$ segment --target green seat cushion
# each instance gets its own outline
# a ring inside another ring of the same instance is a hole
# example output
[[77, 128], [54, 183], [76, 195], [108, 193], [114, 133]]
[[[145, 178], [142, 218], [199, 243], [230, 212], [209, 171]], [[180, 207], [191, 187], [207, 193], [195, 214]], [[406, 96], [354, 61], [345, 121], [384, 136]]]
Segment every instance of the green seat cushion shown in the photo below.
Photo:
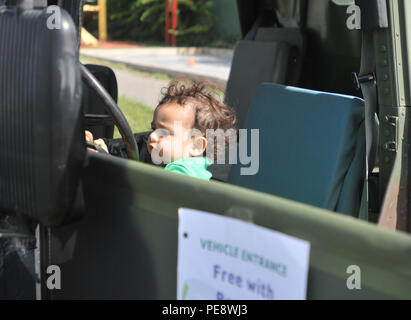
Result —
[[364, 114], [364, 100], [355, 97], [271, 84], [263, 84], [257, 89], [245, 123], [245, 129], [259, 129], [259, 170], [257, 174], [248, 176], [239, 174], [242, 164], [233, 165], [229, 177], [230, 183], [335, 211], [340, 207], [343, 213], [354, 215], [358, 213], [363, 181], [365, 177]]

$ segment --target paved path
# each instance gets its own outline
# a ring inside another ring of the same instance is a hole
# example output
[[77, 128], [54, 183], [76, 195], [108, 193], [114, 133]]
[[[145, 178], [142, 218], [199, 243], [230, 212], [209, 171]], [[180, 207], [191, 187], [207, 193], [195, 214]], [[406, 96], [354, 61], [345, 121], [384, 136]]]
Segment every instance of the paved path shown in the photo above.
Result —
[[99, 58], [109, 61], [123, 63], [134, 68], [144, 71], [159, 73], [165, 73], [171, 76], [213, 80], [224, 90], [230, 73], [232, 57], [232, 50], [200, 48], [133, 48], [109, 49], [81, 48], [81, 55], [85, 57]]
[[134, 56], [128, 57], [127, 61], [137, 64], [148, 66], [155, 68], [162, 68], [164, 71], [185, 73], [224, 81], [228, 80], [231, 64], [231, 59], [223, 57], [218, 57], [210, 55], [176, 55], [174, 56]]

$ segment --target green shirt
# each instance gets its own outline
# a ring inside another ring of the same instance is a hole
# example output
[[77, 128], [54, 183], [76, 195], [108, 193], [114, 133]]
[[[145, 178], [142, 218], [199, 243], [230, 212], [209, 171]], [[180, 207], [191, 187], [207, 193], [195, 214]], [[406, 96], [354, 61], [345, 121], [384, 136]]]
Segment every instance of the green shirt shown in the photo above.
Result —
[[165, 170], [185, 175], [205, 180], [209, 181], [213, 175], [207, 169], [212, 163], [211, 159], [204, 157], [192, 157], [190, 158], [185, 158], [177, 160], [169, 164], [165, 168]]

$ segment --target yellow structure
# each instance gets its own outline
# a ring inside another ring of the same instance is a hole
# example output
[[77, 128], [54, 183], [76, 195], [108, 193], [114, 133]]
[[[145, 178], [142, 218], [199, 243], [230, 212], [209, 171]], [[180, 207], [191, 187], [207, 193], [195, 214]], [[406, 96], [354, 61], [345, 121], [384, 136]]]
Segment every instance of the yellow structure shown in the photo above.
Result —
[[[106, 0], [97, 0], [97, 5], [86, 4], [83, 9], [85, 13], [86, 12], [97, 13], [98, 15], [99, 36], [99, 40], [103, 41], [107, 40], [107, 7]], [[93, 46], [98, 46], [98, 40], [93, 36], [84, 28], [82, 28], [81, 37], [82, 43]]]
[[97, 39], [83, 27], [81, 30], [81, 41], [82, 45], [97, 47], [99, 43], [98, 39]]

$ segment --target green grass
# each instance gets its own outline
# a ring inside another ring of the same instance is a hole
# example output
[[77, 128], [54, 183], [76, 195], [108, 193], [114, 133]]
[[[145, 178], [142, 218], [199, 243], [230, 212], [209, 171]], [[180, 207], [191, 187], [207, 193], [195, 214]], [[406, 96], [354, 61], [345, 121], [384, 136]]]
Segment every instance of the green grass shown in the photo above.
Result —
[[103, 65], [111, 68], [112, 69], [122, 70], [130, 72], [138, 75], [144, 77], [150, 77], [156, 79], [169, 81], [173, 78], [166, 74], [156, 73], [152, 73], [141, 71], [138, 70], [127, 65], [123, 63], [121, 63], [113, 62], [102, 59], [92, 58], [90, 57], [80, 56], [80, 59], [82, 63], [91, 64]]
[[[154, 110], [151, 108], [138, 102], [134, 101], [122, 96], [118, 99], [118, 104], [120, 108], [124, 114], [129, 123], [133, 133], [145, 132], [151, 130], [151, 124], [153, 117]], [[114, 138], [122, 138], [117, 128], [116, 127], [114, 133]]]

